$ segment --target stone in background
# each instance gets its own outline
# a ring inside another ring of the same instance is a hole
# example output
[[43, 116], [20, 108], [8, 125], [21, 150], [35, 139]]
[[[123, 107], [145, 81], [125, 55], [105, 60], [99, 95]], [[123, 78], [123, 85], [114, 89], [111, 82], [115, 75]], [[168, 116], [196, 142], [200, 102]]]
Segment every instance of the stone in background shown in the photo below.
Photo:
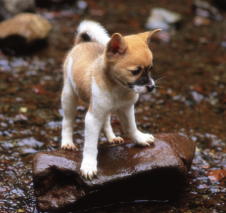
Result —
[[0, 0], [0, 20], [3, 19], [8, 18], [22, 12], [29, 12], [34, 11], [35, 7], [35, 1], [33, 0]]

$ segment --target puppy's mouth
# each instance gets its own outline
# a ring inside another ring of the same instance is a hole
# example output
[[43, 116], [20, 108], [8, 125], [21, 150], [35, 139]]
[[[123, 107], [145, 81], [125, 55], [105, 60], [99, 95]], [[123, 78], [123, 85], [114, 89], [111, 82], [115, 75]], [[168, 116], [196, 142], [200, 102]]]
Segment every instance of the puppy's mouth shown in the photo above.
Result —
[[154, 86], [146, 85], [140, 86], [142, 85], [133, 85], [131, 86], [130, 84], [129, 88], [133, 90], [134, 92], [142, 94], [143, 93], [153, 92], [156, 87]]
[[156, 87], [154, 80], [151, 78], [148, 84], [140, 84], [139, 82], [129, 83], [125, 82], [118, 78], [116, 78], [116, 81], [123, 87], [134, 91], [134, 92], [142, 94], [143, 93], [153, 92]]
[[136, 82], [132, 83], [128, 83], [128, 87], [134, 91], [134, 92], [142, 94], [142, 93], [153, 92], [156, 87], [155, 83], [153, 79], [150, 79], [150, 83], [142, 85], [140, 84], [136, 84]]

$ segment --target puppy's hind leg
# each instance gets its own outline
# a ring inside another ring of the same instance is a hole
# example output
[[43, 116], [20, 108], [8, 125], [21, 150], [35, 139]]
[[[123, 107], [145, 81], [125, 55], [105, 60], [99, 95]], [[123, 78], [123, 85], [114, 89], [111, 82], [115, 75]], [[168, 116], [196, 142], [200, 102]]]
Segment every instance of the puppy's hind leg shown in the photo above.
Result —
[[78, 98], [75, 94], [71, 85], [68, 79], [65, 79], [64, 85], [62, 93], [61, 98], [62, 107], [64, 115], [63, 114], [62, 128], [62, 132], [61, 136], [62, 136], [61, 144], [61, 148], [64, 149], [73, 150], [77, 149], [74, 143], [73, 142], [73, 126], [76, 110], [77, 109], [75, 109]]
[[123, 138], [119, 137], [116, 136], [113, 131], [111, 124], [111, 114], [108, 114], [107, 118], [106, 116], [106, 120], [104, 126], [104, 131], [109, 143], [122, 143], [124, 142]]

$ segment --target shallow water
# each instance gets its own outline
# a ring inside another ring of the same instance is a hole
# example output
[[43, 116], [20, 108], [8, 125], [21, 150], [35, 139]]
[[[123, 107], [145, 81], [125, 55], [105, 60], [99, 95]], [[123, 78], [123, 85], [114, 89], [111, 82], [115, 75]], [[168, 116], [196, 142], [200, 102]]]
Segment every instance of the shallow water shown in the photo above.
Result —
[[[138, 103], [136, 109], [138, 126], [145, 131], [154, 132], [178, 132], [185, 133], [197, 142], [197, 151], [190, 174], [190, 184], [182, 198], [174, 203], [138, 202], [90, 210], [90, 212], [102, 213], [109, 212], [181, 212], [186, 213], [197, 212], [225, 212], [225, 180], [226, 150], [225, 146], [226, 136], [226, 64], [226, 49], [222, 44], [226, 39], [226, 12], [221, 12], [225, 19], [221, 22], [213, 21], [207, 26], [195, 27], [192, 22], [194, 15], [191, 9], [190, 1], [170, 1], [164, 0], [158, 1], [122, 1], [118, 0], [110, 3], [103, 1], [96, 2], [89, 0], [90, 9], [83, 13], [67, 7], [61, 10], [50, 10], [40, 9], [36, 11], [48, 18], [55, 25], [50, 37], [48, 47], [32, 55], [26, 56], [7, 56], [0, 52], [0, 170], [0, 213], [29, 212], [35, 212], [35, 199], [33, 194], [32, 185], [31, 163], [33, 154], [39, 151], [54, 150], [59, 147], [61, 118], [60, 93], [62, 86], [62, 80], [61, 65], [65, 54], [73, 43], [73, 33], [76, 26], [82, 18], [86, 17], [100, 21], [111, 32], [133, 33], [143, 31], [145, 22], [149, 14], [149, 9], [156, 6], [167, 8], [182, 14], [184, 18], [182, 26], [175, 34], [169, 43], [153, 41], [154, 62], [155, 66], [153, 76], [162, 79], [158, 81], [159, 87], [152, 95], [143, 95]], [[75, 121], [74, 141], [82, 147], [83, 141], [83, 120], [85, 112], [85, 107], [81, 106], [77, 108], [79, 114]], [[114, 118], [113, 123], [116, 133], [120, 134], [120, 126], [118, 121]], [[102, 136], [101, 141], [106, 141]]]

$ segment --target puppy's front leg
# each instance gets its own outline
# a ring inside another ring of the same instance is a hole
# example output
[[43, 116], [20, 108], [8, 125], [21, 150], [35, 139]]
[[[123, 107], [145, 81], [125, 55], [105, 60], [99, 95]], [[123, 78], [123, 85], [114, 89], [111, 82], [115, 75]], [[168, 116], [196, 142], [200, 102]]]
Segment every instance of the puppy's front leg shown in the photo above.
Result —
[[115, 144], [118, 143], [122, 143], [124, 142], [123, 138], [119, 137], [116, 136], [113, 131], [111, 124], [111, 114], [108, 114], [106, 118], [106, 120], [104, 126], [104, 131], [109, 143]]
[[144, 146], [148, 146], [154, 141], [154, 137], [152, 134], [144, 133], [143, 133], [137, 129], [137, 127], [135, 119], [134, 105], [130, 105], [132, 106], [129, 106], [119, 110], [118, 113], [119, 118], [122, 123], [123, 127], [123, 130], [128, 133], [131, 138], [136, 141], [137, 144]]
[[85, 141], [83, 153], [83, 157], [80, 170], [83, 176], [88, 179], [92, 179], [97, 173], [97, 157], [98, 151], [97, 149], [99, 134], [105, 120], [105, 115], [102, 111], [101, 113], [88, 111], [85, 117]]

